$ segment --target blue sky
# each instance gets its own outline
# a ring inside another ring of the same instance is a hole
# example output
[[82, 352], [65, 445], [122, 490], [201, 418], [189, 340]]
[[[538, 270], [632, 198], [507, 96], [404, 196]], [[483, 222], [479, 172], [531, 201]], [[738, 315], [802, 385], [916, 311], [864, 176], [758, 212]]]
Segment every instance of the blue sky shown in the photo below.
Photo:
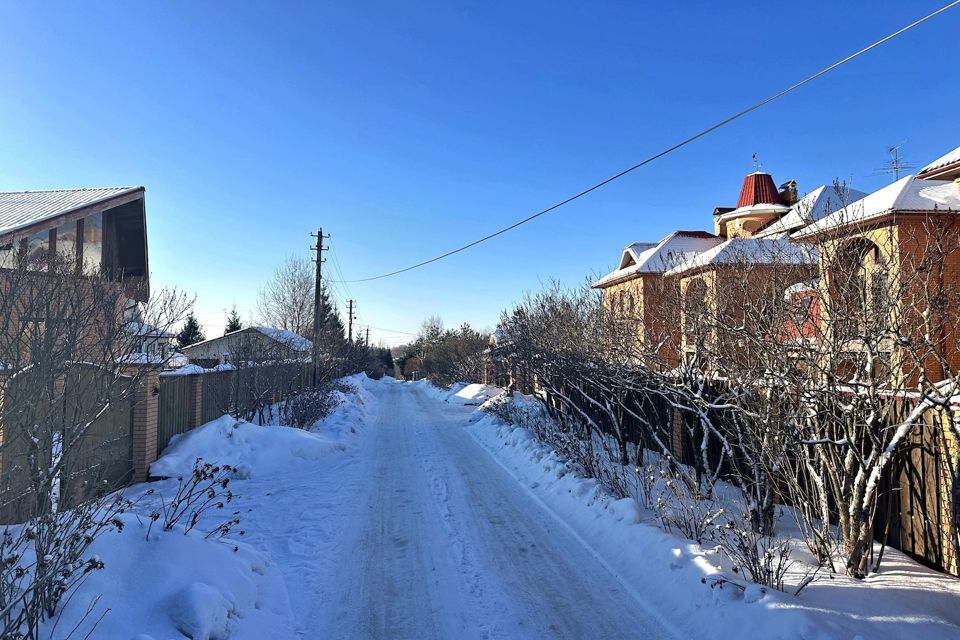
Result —
[[[945, 0], [846, 2], [541, 2], [297, 3], [155, 2], [25, 3], [0, 0], [0, 190], [139, 184], [146, 185], [153, 285], [180, 287], [197, 296], [197, 313], [211, 335], [222, 331], [224, 311], [235, 303], [245, 318], [251, 315], [258, 289], [285, 255], [309, 250], [309, 232], [323, 225], [345, 278], [362, 278], [417, 262], [512, 222], [631, 164], [944, 4]], [[469, 252], [393, 279], [335, 287], [336, 298], [356, 297], [360, 325], [414, 332], [427, 314], [440, 314], [447, 323], [494, 327], [500, 310], [552, 278], [571, 284], [612, 267], [627, 242], [657, 239], [676, 228], [710, 229], [712, 207], [733, 204], [754, 152], [778, 182], [794, 178], [803, 192], [839, 177], [868, 192], [890, 180], [874, 173], [886, 160], [886, 147], [903, 142], [905, 158], [921, 165], [960, 144], [960, 122], [957, 118], [960, 9], [955, 9], [799, 91], [585, 199]], [[404, 334], [372, 330], [372, 337], [396, 344]], [[326, 273], [338, 275], [332, 259]]]

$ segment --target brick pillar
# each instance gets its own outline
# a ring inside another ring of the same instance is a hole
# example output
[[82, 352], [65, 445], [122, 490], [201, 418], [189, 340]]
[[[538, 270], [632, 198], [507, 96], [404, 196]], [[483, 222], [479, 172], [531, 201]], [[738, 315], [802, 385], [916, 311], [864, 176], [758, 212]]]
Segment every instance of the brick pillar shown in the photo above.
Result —
[[149, 466], [157, 457], [158, 414], [159, 400], [159, 371], [153, 370], [142, 373], [142, 377], [134, 394], [133, 417], [133, 481], [138, 482], [146, 480]]
[[194, 429], [202, 424], [202, 374], [194, 374], [189, 376], [190, 382], [190, 418], [188, 424], [189, 429]]

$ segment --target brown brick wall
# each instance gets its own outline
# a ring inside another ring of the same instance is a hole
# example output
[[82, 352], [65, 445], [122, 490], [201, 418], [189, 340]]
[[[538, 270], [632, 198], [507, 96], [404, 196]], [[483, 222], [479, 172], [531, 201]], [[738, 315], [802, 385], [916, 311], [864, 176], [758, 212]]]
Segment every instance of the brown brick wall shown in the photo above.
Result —
[[133, 414], [133, 478], [134, 482], [146, 480], [150, 464], [157, 459], [157, 441], [159, 397], [159, 376], [156, 370], [144, 373], [134, 395]]

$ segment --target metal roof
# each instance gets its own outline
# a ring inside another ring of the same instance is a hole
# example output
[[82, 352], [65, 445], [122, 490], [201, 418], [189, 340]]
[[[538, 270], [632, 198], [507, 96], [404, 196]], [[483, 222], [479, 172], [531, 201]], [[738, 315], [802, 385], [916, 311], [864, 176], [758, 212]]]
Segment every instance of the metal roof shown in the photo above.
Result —
[[627, 265], [622, 258], [620, 264], [624, 265], [596, 281], [591, 286], [595, 288], [603, 288], [641, 274], [652, 274], [663, 273], [679, 262], [684, 261], [692, 255], [710, 249], [725, 239], [703, 231], [675, 231], [655, 244], [645, 243], [635, 243], [624, 248], [624, 257], [629, 255], [634, 259]]
[[960, 146], [930, 163], [921, 169], [918, 175], [923, 176], [934, 173], [950, 165], [954, 165], [960, 163]]
[[919, 213], [960, 213], [960, 193], [956, 184], [950, 181], [934, 180], [924, 180], [912, 175], [903, 178], [846, 206], [841, 207], [818, 221], [798, 231], [794, 237], [801, 238], [808, 237], [823, 231], [865, 222], [898, 212]]
[[756, 172], [745, 176], [738, 200], [737, 209], [763, 204], [783, 204], [781, 196], [774, 183], [771, 175], [763, 172]]
[[754, 237], [746, 238], [734, 237], [705, 251], [691, 255], [687, 260], [670, 269], [665, 274], [669, 276], [680, 275], [693, 270], [715, 266], [728, 265], [736, 266], [789, 264], [794, 265], [815, 264], [817, 260], [816, 249], [796, 244], [784, 238], [760, 238]]
[[72, 211], [114, 198], [143, 188], [138, 186], [94, 188], [9, 192], [0, 192], [0, 235], [7, 234], [68, 213]]
[[757, 237], [769, 237], [781, 234], [788, 234], [821, 219], [845, 203], [859, 200], [868, 194], [855, 189], [838, 185], [822, 185], [807, 194], [791, 207], [788, 213], [772, 224], [756, 234]]

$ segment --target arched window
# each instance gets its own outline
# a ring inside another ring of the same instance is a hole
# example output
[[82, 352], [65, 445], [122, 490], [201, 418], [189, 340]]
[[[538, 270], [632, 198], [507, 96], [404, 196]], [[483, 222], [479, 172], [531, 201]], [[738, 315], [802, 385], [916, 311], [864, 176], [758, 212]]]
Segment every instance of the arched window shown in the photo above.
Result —
[[888, 324], [892, 300], [887, 269], [882, 252], [876, 244], [866, 238], [858, 237], [850, 240], [841, 247], [833, 263], [830, 274], [832, 313], [836, 335], [842, 339], [864, 338], [883, 330]]

